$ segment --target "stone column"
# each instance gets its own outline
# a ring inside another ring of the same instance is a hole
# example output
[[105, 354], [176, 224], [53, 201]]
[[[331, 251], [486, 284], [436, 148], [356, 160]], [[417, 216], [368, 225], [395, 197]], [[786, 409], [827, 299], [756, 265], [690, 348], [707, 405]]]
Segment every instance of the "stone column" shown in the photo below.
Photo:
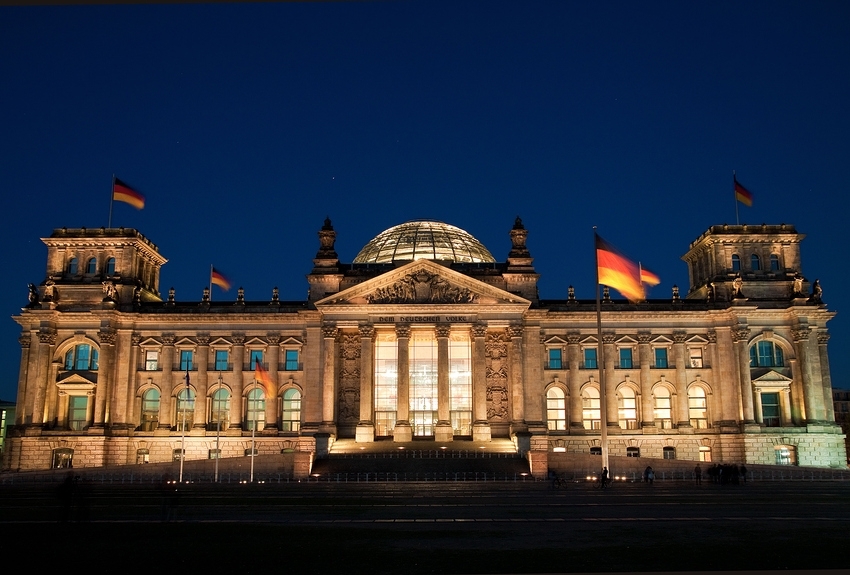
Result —
[[435, 441], [444, 442], [453, 440], [453, 431], [450, 419], [450, 397], [449, 374], [449, 343], [450, 325], [438, 324], [435, 329], [437, 341], [437, 366], [438, 420], [435, 427]]
[[677, 427], [683, 430], [690, 430], [692, 427], [689, 420], [689, 403], [687, 385], [687, 356], [685, 347], [686, 333], [677, 331], [672, 334], [673, 342], [673, 360], [675, 364], [675, 382], [677, 403], [676, 410], [678, 418]]
[[725, 396], [728, 395], [723, 388], [717, 342], [717, 334], [715, 330], [708, 330], [707, 335], [708, 342], [706, 354], [706, 359], [709, 363], [708, 367], [710, 370], [710, 380], [712, 384], [713, 406], [714, 404], [713, 417], [713, 422], [715, 427], [720, 427], [727, 426], [734, 423], [735, 418], [727, 412]]
[[163, 344], [162, 351], [162, 372], [159, 415], [158, 416], [158, 430], [169, 431], [171, 428], [172, 411], [171, 410], [173, 387], [173, 380], [172, 375], [174, 356], [174, 346], [175, 336], [172, 334], [164, 334], [162, 337]]
[[263, 430], [264, 434], [275, 434], [279, 428], [278, 421], [281, 414], [281, 409], [279, 391], [280, 335], [271, 333], [268, 337], [269, 346], [267, 352], [267, 356], [268, 372], [273, 383], [272, 396], [266, 398], [265, 407], [265, 419], [266, 423]]
[[37, 369], [35, 377], [34, 393], [32, 407], [32, 412], [27, 418], [31, 427], [40, 428], [44, 426], [44, 413], [47, 395], [47, 386], [48, 388], [51, 360], [55, 349], [56, 335], [55, 330], [51, 330], [40, 331], [38, 335], [39, 339], [39, 344], [37, 352]]
[[734, 342], [732, 329], [724, 327], [713, 330], [718, 342], [715, 349], [716, 361], [712, 367], [712, 377], [718, 387], [722, 386], [724, 388], [721, 394], [722, 406], [721, 426], [725, 426], [727, 432], [736, 432], [740, 431], [739, 423], [743, 417], [740, 396], [741, 387], [738, 382], [740, 372], [737, 346]]
[[835, 422], [834, 404], [829, 363], [827, 349], [827, 345], [830, 335], [826, 330], [818, 332], [817, 337], [819, 361], [825, 409], [825, 419], [830, 422]]
[[231, 350], [233, 366], [233, 373], [232, 396], [230, 404], [230, 421], [227, 432], [232, 432], [237, 435], [240, 434], [243, 427], [243, 415], [244, 365], [244, 344], [245, 338], [244, 334], [239, 333], [232, 336], [233, 345]]
[[193, 418], [193, 428], [199, 430], [205, 430], [206, 426], [208, 377], [209, 353], [209, 345], [210, 337], [206, 334], [202, 334], [197, 337], [197, 372], [194, 378], [195, 390], [196, 393], [195, 398]]
[[322, 424], [319, 432], [336, 435], [335, 416], [336, 411], [335, 406], [337, 382], [336, 377], [337, 339], [340, 332], [335, 325], [325, 323], [322, 327], [323, 340], [322, 353]]
[[409, 419], [410, 404], [409, 391], [410, 376], [409, 371], [409, 346], [410, 326], [406, 324], [397, 324], [395, 328], [397, 340], [397, 414], [393, 437], [395, 442], [407, 442], [412, 441], [412, 429]]
[[375, 331], [373, 325], [359, 325], [361, 342], [360, 365], [360, 419], [356, 428], [356, 443], [367, 443], [374, 442], [375, 433], [373, 407], [374, 401], [374, 365], [373, 358], [374, 336]]
[[762, 400], [761, 396], [762, 388], [756, 387], [754, 390], [754, 415], [755, 423], [761, 425], [764, 423], [763, 419]]
[[486, 324], [475, 324], [471, 329], [472, 341], [472, 374], [473, 396], [473, 441], [491, 441], [491, 432], [487, 416], [487, 401], [486, 354]]
[[653, 361], [651, 345], [651, 332], [640, 332], [637, 334], [638, 344], [638, 354], [640, 374], [641, 406], [640, 418], [641, 426], [645, 433], [653, 433], [657, 432], [654, 416], [654, 409], [652, 391], [652, 383], [651, 368]]
[[569, 386], [569, 418], [571, 430], [584, 431], [582, 413], [581, 387], [582, 381], [580, 368], [582, 361], [580, 343], [581, 335], [576, 333], [567, 333], [567, 339], [568, 343], [567, 352], [569, 375], [568, 388]]
[[732, 329], [733, 341], [737, 350], [739, 373], [739, 383], [741, 391], [741, 406], [744, 424], [752, 424], [755, 422], [754, 413], [754, 403], [753, 390], [750, 372], [748, 343], [749, 337], [749, 328], [744, 326], [740, 326]]
[[790, 388], [784, 388], [781, 393], [780, 399], [782, 412], [782, 426], [788, 426], [793, 425], [791, 417], [790, 392]]
[[603, 333], [603, 340], [604, 370], [604, 382], [600, 382], [600, 385], [604, 385], [605, 401], [605, 415], [608, 431], [613, 430], [616, 434], [620, 432], [618, 413], [618, 406], [616, 392], [615, 370], [616, 360], [615, 334], [611, 333]]
[[523, 327], [517, 324], [508, 327], [507, 334], [511, 341], [509, 356], [510, 390], [512, 422], [511, 421], [511, 433], [524, 432], [528, 430], [525, 419], [524, 384], [523, 371], [524, 367], [523, 354]]
[[93, 428], [103, 428], [105, 423], [110, 421], [109, 405], [115, 392], [113, 388], [113, 363], [116, 335], [111, 329], [103, 328], [99, 333], [100, 349], [98, 361], [97, 380], [93, 410]]
[[793, 337], [799, 360], [799, 366], [802, 379], [805, 407], [807, 416], [806, 424], [820, 424], [824, 422], [826, 417], [822, 387], [817, 382], [813, 372], [813, 361], [809, 344], [809, 337], [811, 330], [807, 325], [792, 330]]
[[14, 424], [18, 426], [23, 425], [24, 421], [24, 414], [29, 406], [26, 405], [26, 392], [28, 384], [28, 380], [30, 356], [30, 348], [32, 341], [32, 336], [29, 332], [21, 334], [19, 338], [19, 343], [21, 346], [21, 357], [17, 390], [15, 418]]

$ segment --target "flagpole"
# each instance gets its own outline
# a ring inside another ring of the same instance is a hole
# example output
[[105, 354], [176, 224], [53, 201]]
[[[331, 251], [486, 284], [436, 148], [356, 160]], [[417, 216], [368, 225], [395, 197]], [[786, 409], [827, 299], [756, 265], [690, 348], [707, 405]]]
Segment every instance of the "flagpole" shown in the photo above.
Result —
[[733, 198], [735, 205], [736, 225], [740, 225], [739, 223], [739, 219], [738, 204], [737, 195], [735, 187], [736, 181], [736, 173], [733, 169]]
[[[255, 437], [257, 422], [257, 410], [256, 405], [254, 409], [254, 414], [252, 430], [251, 458], [250, 467], [250, 483], [253, 483], [254, 473], [255, 446]], [[257, 384], [256, 377], [255, 379], [255, 385]]]
[[[607, 431], [607, 406], [605, 390], [605, 367], [604, 348], [602, 336], [601, 303], [599, 277], [599, 267], [598, 258], [596, 225], [594, 228], [594, 248], [596, 263], [596, 300], [598, 351], [597, 351], [600, 380], [599, 384], [600, 390], [600, 439], [602, 451], [602, 461], [604, 469], [609, 467], [608, 440]], [[611, 470], [609, 469], [608, 477], [611, 477]], [[602, 481], [601, 475], [599, 480]]]
[[112, 187], [110, 193], [110, 203], [108, 223], [107, 229], [111, 228], [111, 223], [112, 213], [114, 198], [115, 176], [113, 173], [112, 180]]
[[[219, 460], [221, 456], [220, 445], [221, 413], [217, 411], [216, 414], [217, 424], [216, 447], [216, 452], [217, 454], [215, 462], [215, 483], [218, 483], [219, 473]], [[219, 389], [223, 388], [221, 371], [219, 371], [219, 375], [218, 379], [219, 385]], [[216, 403], [213, 403], [214, 408]], [[215, 399], [212, 400], [215, 402]]]
[[210, 293], [209, 300], [211, 304], [212, 284], [212, 280], [213, 266], [211, 263], [210, 267], [209, 282], [209, 295]]

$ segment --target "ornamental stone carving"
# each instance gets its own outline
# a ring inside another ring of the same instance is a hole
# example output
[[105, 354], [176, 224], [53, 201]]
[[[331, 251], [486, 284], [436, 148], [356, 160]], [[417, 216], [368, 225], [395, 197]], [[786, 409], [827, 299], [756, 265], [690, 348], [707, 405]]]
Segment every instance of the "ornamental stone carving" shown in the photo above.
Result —
[[341, 347], [340, 345], [341, 356], [344, 361], [353, 360], [359, 360], [361, 353], [361, 344], [359, 335], [347, 334], [343, 334], [341, 337]]
[[243, 345], [245, 341], [245, 334], [241, 333], [233, 333], [231, 340], [232, 338], [233, 345]]
[[438, 324], [435, 328], [435, 334], [437, 338], [448, 338], [450, 335], [451, 329], [449, 325], [443, 324]]
[[54, 345], [56, 340], [56, 332], [40, 332], [38, 335], [40, 344]]
[[339, 332], [338, 327], [331, 325], [322, 326], [322, 330], [323, 338], [328, 339], [334, 339], [338, 336]]
[[383, 288], [379, 288], [373, 293], [365, 297], [370, 304], [398, 304], [421, 303], [451, 304], [458, 303], [473, 303], [478, 297], [468, 289], [454, 286], [439, 276], [423, 270], [407, 275], [394, 284]]
[[581, 339], [581, 335], [578, 333], [568, 333], [566, 337], [569, 344], [579, 344]]
[[507, 334], [503, 332], [491, 332], [486, 335], [485, 345], [486, 361], [486, 382], [487, 418], [492, 421], [505, 421], [509, 420], [508, 399], [508, 375], [507, 360], [508, 352], [507, 348], [508, 342]]
[[707, 339], [710, 344], [716, 344], [717, 342], [717, 335], [715, 330], [709, 330], [706, 335]]
[[522, 337], [523, 329], [522, 325], [510, 325], [506, 330], [508, 337], [513, 338], [518, 338]]
[[792, 336], [795, 342], [803, 341], [808, 340], [811, 330], [808, 326], [805, 326], [792, 329]]
[[31, 339], [29, 335], [30, 334], [23, 334], [19, 337], [18, 341], [22, 348], [29, 348], [31, 344]]
[[616, 339], [616, 334], [609, 332], [607, 333], [603, 333], [602, 337], [603, 343], [604, 344], [614, 344]]
[[131, 337], [131, 342], [133, 346], [138, 346], [141, 342], [143, 337], [139, 334], [133, 334]]
[[366, 338], [370, 339], [374, 336], [375, 328], [371, 325], [360, 325], [358, 328], [361, 338]]
[[196, 338], [197, 344], [200, 346], [205, 346], [209, 345], [210, 340], [210, 336], [207, 334], [199, 334]]
[[830, 337], [830, 333], [820, 332], [817, 334], [818, 344], [822, 345], [826, 345]]
[[750, 331], [748, 327], [734, 327], [731, 331], [732, 338], [734, 343], [739, 343], [743, 341], [747, 341], [749, 337]]
[[410, 328], [409, 324], [396, 324], [395, 329], [396, 334], [397, 338], [409, 338], [410, 334]]
[[651, 342], [651, 333], [649, 332], [638, 332], [637, 337], [638, 342], [641, 344], [647, 344]]
[[109, 331], [102, 331], [97, 334], [102, 345], [106, 344], [107, 345], [114, 345], [116, 337], [116, 333]]
[[337, 399], [340, 422], [353, 423], [359, 421], [360, 380], [361, 368], [360, 362], [361, 354], [361, 334], [343, 333], [340, 339], [340, 357], [342, 361], [339, 382], [339, 389]]
[[673, 332], [672, 337], [673, 341], [678, 344], [685, 343], [686, 341], [687, 336], [686, 332], [680, 331], [677, 331]]
[[486, 325], [482, 324], [477, 324], [472, 326], [471, 331], [473, 337], [477, 338], [481, 338], [486, 337]]

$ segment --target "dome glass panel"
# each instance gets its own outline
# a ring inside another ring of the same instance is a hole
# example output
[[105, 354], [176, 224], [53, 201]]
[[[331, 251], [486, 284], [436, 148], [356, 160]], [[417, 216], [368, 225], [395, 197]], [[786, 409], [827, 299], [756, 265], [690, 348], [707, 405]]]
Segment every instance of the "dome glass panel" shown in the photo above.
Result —
[[366, 245], [354, 259], [354, 263], [386, 263], [424, 259], [469, 263], [491, 263], [496, 261], [483, 244], [467, 232], [459, 228], [438, 221], [418, 220], [404, 223], [385, 230]]

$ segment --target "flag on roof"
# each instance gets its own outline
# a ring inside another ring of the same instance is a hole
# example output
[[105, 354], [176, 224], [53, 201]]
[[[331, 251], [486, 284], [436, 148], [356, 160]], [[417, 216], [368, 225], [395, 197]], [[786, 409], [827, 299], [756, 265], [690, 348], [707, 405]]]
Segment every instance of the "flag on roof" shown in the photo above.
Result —
[[638, 265], [619, 254], [612, 246], [603, 240], [600, 236], [596, 235], [596, 250], [598, 274], [598, 283], [615, 289], [631, 301], [639, 301], [645, 299], [645, 293], [641, 278], [641, 273]]
[[653, 285], [658, 285], [660, 282], [660, 278], [654, 273], [641, 266], [640, 267], [640, 276], [641, 282], [646, 284]]
[[223, 274], [217, 270], [213, 267], [211, 270], [211, 275], [210, 282], [211, 284], [219, 286], [222, 290], [227, 291], [231, 288], [231, 284], [228, 278]]
[[734, 189], [736, 200], [742, 203], [747, 206], [752, 206], [753, 197], [751, 192], [749, 191], [736, 180], [733, 175]]
[[113, 178], [113, 200], [127, 203], [140, 210], [144, 208], [145, 200], [143, 195], [129, 185], [117, 178]]

